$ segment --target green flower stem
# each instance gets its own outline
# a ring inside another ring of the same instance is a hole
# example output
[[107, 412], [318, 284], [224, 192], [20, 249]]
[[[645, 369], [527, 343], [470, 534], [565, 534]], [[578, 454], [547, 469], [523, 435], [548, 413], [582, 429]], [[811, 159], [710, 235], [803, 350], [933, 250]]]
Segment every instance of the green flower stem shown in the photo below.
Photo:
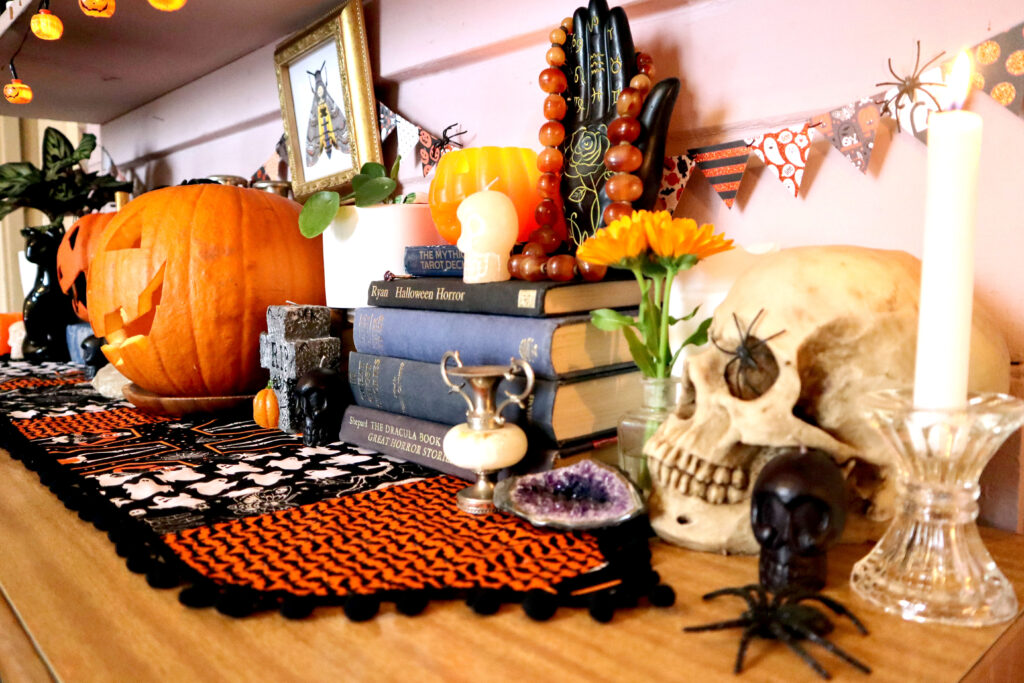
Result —
[[677, 270], [667, 266], [664, 284], [663, 298], [660, 319], [660, 330], [659, 365], [660, 377], [667, 377], [671, 374], [672, 364], [669, 349], [669, 309], [672, 286]]
[[[642, 333], [644, 332], [642, 324], [644, 319], [646, 305], [648, 301], [649, 284], [643, 275], [639, 266], [631, 264], [629, 267], [636, 279], [640, 288], [641, 292], [640, 302], [638, 312], [638, 327]], [[643, 339], [646, 343], [646, 334]]]

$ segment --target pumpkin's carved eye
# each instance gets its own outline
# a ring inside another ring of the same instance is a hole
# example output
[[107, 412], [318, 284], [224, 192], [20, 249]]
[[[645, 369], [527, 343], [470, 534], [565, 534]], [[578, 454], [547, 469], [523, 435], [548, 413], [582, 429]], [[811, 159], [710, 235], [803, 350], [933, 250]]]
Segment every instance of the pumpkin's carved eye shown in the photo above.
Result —
[[164, 263], [143, 291], [139, 294], [137, 306], [138, 316], [132, 319], [128, 319], [128, 315], [122, 305], [115, 310], [106, 314], [104, 322], [106, 327], [108, 343], [117, 344], [125, 341], [134, 336], [144, 336], [150, 333], [158, 307], [162, 298], [162, 292], [166, 263]]

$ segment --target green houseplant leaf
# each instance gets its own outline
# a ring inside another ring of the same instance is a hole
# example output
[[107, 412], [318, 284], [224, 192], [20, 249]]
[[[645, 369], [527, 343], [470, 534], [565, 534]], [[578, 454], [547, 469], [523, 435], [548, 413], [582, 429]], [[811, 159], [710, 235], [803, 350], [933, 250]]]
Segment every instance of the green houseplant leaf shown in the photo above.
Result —
[[56, 164], [69, 159], [73, 156], [75, 148], [67, 137], [55, 128], [47, 127], [44, 132], [42, 153], [43, 161], [43, 171], [48, 175], [53, 171]]
[[299, 226], [301, 234], [308, 238], [315, 238], [324, 232], [336, 215], [340, 206], [340, 198], [337, 192], [321, 191], [312, 195], [305, 203], [299, 215]]
[[397, 185], [395, 181], [390, 178], [385, 176], [371, 178], [365, 181], [356, 192], [356, 198], [355, 205], [358, 207], [366, 207], [381, 203], [388, 198], [394, 191]]

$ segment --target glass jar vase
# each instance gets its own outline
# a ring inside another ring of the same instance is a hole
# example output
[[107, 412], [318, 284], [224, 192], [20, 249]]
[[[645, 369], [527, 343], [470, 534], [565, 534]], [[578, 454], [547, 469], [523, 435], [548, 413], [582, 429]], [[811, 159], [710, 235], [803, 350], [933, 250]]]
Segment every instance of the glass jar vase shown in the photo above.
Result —
[[645, 497], [651, 492], [651, 480], [646, 457], [643, 453], [644, 444], [675, 409], [681, 400], [683, 385], [680, 377], [656, 378], [641, 376], [641, 402], [639, 406], [623, 415], [619, 420], [617, 429], [618, 441], [619, 465], [631, 480], [641, 491]]

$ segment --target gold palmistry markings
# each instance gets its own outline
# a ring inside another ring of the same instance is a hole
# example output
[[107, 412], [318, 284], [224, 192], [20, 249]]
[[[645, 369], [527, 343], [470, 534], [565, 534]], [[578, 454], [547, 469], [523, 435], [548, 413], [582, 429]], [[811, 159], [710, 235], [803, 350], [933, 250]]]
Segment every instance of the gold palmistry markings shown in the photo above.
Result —
[[618, 55], [612, 58], [610, 65], [610, 70], [612, 74], [616, 74], [620, 73], [622, 66], [622, 60]]
[[574, 83], [580, 83], [581, 77], [582, 68], [579, 64], [574, 69]]
[[579, 52], [582, 45], [580, 37], [577, 35], [573, 35], [571, 44], [574, 51]]
[[591, 17], [590, 26], [591, 30], [597, 30], [598, 26], [598, 17], [599, 16], [595, 15]]
[[596, 52], [590, 56], [590, 71], [593, 76], [604, 71], [604, 53]]
[[607, 36], [610, 41], [613, 37], [613, 30], [611, 26], [608, 26], [606, 30]]
[[591, 93], [591, 102], [595, 102], [599, 99], [601, 94], [600, 89], [596, 88], [594, 88]]

